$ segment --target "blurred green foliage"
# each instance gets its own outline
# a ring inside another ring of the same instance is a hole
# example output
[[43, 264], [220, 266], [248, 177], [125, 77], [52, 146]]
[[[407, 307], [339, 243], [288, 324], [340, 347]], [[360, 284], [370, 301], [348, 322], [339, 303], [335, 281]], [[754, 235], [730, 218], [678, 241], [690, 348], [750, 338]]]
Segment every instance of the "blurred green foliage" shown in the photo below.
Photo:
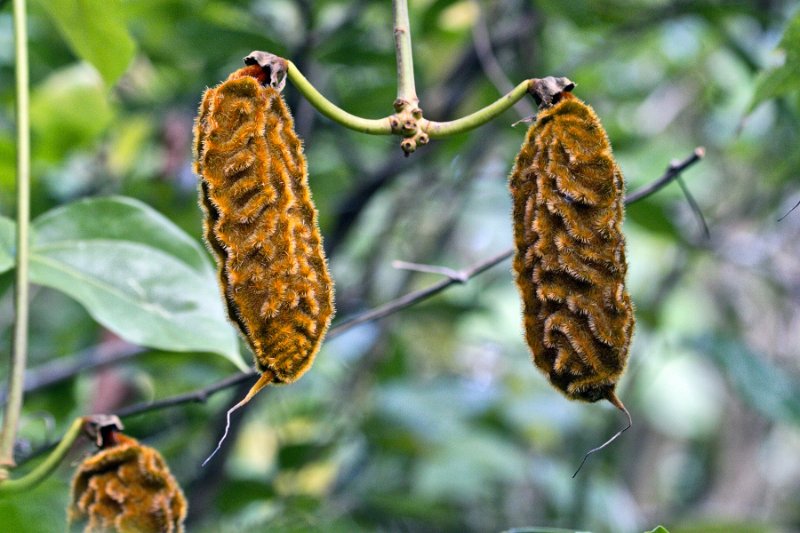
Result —
[[[631, 191], [660, 176], [668, 164], [703, 144], [709, 155], [683, 176], [712, 227], [707, 241], [676, 185], [628, 209], [629, 287], [637, 306], [638, 325], [629, 368], [619, 393], [633, 414], [634, 427], [570, 479], [582, 455], [623, 423], [609, 406], [571, 403], [550, 388], [529, 361], [508, 262], [384, 321], [360, 326], [326, 343], [312, 371], [295, 385], [267, 390], [238, 417], [222, 453], [204, 469], [198, 468], [221, 434], [225, 410], [244, 393], [240, 389], [211, 396], [206, 404], [188, 404], [125, 418], [128, 432], [162, 451], [190, 499], [189, 531], [554, 531], [641, 532], [661, 522], [672, 532], [709, 531], [779, 532], [800, 529], [799, 327], [800, 214], [775, 222], [800, 200], [799, 15], [792, 0], [726, 2], [667, 0], [531, 1], [411, 0], [410, 7], [418, 90], [426, 117], [445, 121], [476, 110], [524, 78], [566, 74], [603, 120]], [[57, 438], [73, 417], [200, 389], [233, 373], [240, 349], [223, 315], [210, 259], [201, 248], [201, 219], [190, 155], [192, 121], [203, 89], [219, 82], [256, 48], [291, 58], [321, 92], [350, 112], [374, 118], [390, 113], [396, 85], [390, 3], [365, 0], [144, 0], [133, 2], [63, 0], [29, 4], [34, 186], [33, 294], [29, 380], [17, 454], [21, 473], [31, 468], [36, 449]], [[318, 115], [290, 86], [285, 90], [309, 159], [310, 179], [336, 284], [338, 321], [436, 281], [436, 276], [392, 269], [394, 259], [464, 268], [511, 245], [510, 205], [505, 180], [525, 129], [507, 127], [531, 110], [521, 106], [471, 134], [434, 142], [405, 159], [395, 138], [369, 137], [346, 130]], [[12, 322], [14, 144], [13, 43], [10, 1], [0, 9], [0, 346], [8, 346]], [[45, 484], [17, 498], [0, 501], [0, 524], [13, 532], [63, 529], [70, 471], [69, 460]], [[134, 353], [109, 366], [96, 363], [119, 353]], [[82, 442], [73, 459], [92, 449]], [[484, 24], [488, 41], [472, 29]]]

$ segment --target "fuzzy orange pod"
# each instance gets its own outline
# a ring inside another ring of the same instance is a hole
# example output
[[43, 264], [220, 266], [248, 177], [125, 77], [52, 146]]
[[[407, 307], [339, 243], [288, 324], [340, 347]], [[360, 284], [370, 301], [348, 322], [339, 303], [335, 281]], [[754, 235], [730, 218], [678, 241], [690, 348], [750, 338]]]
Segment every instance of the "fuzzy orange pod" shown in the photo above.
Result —
[[545, 78], [533, 82], [532, 92], [541, 107], [516, 159], [509, 184], [513, 200], [514, 237], [516, 250], [513, 265], [522, 301], [525, 333], [535, 364], [548, 378], [551, 384], [571, 399], [591, 402], [606, 399], [624, 411], [624, 407], [615, 394], [616, 385], [625, 368], [634, 327], [633, 307], [625, 285], [627, 267], [624, 236], [621, 229], [624, 213], [624, 183], [622, 174], [613, 157], [607, 135], [593, 109], [571, 94], [574, 84], [565, 78]]
[[281, 69], [285, 72], [285, 61], [270, 54], [255, 52], [245, 59], [248, 66], [231, 74], [227, 80], [204, 94], [195, 126], [195, 171], [200, 177], [200, 204], [205, 214], [205, 238], [217, 261], [219, 281], [229, 316], [251, 347], [261, 377], [235, 409], [243, 405], [265, 386], [274, 383], [290, 383], [300, 378], [310, 367], [320, 347], [333, 315], [333, 283], [329, 274], [308, 182], [307, 167], [302, 145], [294, 130], [293, 120], [279, 90], [282, 86]]
[[187, 507], [184, 495], [159, 452], [153, 448], [141, 444], [135, 439], [119, 433], [97, 453], [85, 459], [78, 469], [72, 481], [71, 502], [68, 508], [68, 520], [71, 530], [87, 533], [111, 532], [124, 533], [183, 533]]

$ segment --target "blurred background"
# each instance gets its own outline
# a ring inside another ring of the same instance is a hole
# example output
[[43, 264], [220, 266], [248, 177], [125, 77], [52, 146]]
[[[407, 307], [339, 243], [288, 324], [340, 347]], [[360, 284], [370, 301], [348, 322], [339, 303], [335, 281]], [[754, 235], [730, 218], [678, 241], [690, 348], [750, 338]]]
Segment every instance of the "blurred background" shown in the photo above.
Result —
[[[577, 83], [575, 94], [594, 107], [606, 128], [631, 191], [661, 176], [669, 163], [704, 145], [708, 156], [685, 172], [684, 179], [709, 223], [708, 239], [676, 183], [627, 209], [628, 285], [636, 306], [637, 327], [628, 368], [618, 392], [633, 416], [633, 428], [571, 478], [583, 454], [625, 424], [611, 405], [572, 403], [550, 387], [530, 362], [509, 261], [385, 320], [359, 326], [325, 344], [311, 372], [291, 386], [265, 390], [236, 420], [223, 450], [207, 468], [199, 468], [221, 434], [225, 410], [243, 395], [247, 385], [212, 396], [205, 404], [187, 404], [123, 419], [128, 433], [161, 450], [190, 500], [189, 531], [494, 531], [535, 526], [610, 532], [640, 532], [662, 524], [672, 532], [800, 532], [800, 254], [800, 209], [779, 221], [800, 199], [800, 73], [800, 25], [794, 1], [544, 0], [411, 0], [410, 9], [417, 88], [427, 119], [448, 120], [475, 111], [526, 78], [565, 75]], [[127, 195], [152, 206], [200, 243], [201, 219], [190, 155], [192, 121], [203, 90], [225, 78], [251, 50], [267, 50], [292, 60], [323, 94], [351, 113], [375, 119], [390, 113], [396, 87], [391, 1], [151, 0], [85, 3], [109, 8], [93, 24], [120, 30], [131, 43], [131, 61], [117, 73], [100, 73], [65, 44], [70, 29], [51, 12], [67, 1], [29, 3], [33, 145], [33, 216], [88, 196]], [[288, 83], [285, 92], [308, 156], [311, 183], [336, 287], [338, 321], [440, 280], [440, 276], [394, 269], [393, 259], [464, 269], [511, 246], [511, 203], [505, 182], [527, 127], [509, 125], [535, 111], [528, 99], [481, 129], [428, 145], [405, 159], [396, 138], [366, 136], [322, 118]], [[30, 381], [19, 435], [21, 460], [60, 435], [72, 417], [197, 390], [238, 371], [229, 360], [209, 352], [182, 353], [132, 346], [98, 324], [84, 307], [60, 291], [35, 286], [31, 312]], [[0, 501], [0, 522], [7, 531], [63, 531], [71, 469], [92, 448], [85, 442], [48, 482], [21, 497]], [[11, 1], [0, 6], [0, 215], [14, 217], [14, 70]], [[7, 354], [13, 319], [10, 270], [0, 277], [0, 347]]]

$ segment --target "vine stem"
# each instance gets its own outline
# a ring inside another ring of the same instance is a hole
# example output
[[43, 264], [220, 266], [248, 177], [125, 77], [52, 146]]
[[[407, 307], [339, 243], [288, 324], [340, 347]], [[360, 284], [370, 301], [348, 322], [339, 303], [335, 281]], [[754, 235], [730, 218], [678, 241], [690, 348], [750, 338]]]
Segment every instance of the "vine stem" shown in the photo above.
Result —
[[40, 465], [26, 475], [17, 479], [10, 479], [0, 482], [0, 496], [26, 491], [33, 487], [48, 477], [56, 468], [64, 458], [72, 445], [82, 432], [84, 424], [84, 419], [80, 417], [74, 420], [56, 447]]
[[495, 102], [471, 114], [456, 120], [445, 122], [430, 121], [426, 119], [420, 120], [420, 128], [429, 135], [431, 139], [443, 138], [472, 130], [488, 122], [517, 103], [527, 94], [533, 80], [525, 80]]
[[[389, 116], [379, 119], [367, 119], [352, 114], [342, 109], [321, 94], [302, 73], [292, 61], [287, 60], [287, 76], [289, 80], [308, 102], [323, 115], [335, 122], [350, 129], [363, 133], [375, 135], [389, 135], [393, 134]], [[508, 109], [525, 96], [532, 80], [525, 80], [509, 92], [491, 104], [469, 115], [456, 120], [445, 122], [430, 121], [426, 119], [420, 120], [420, 129], [428, 134], [432, 138], [443, 138], [472, 130], [488, 122]]]
[[398, 101], [404, 102], [412, 108], [417, 107], [419, 102], [415, 87], [415, 83], [413, 63], [413, 55], [411, 41], [411, 30], [409, 21], [407, 0], [393, 0], [394, 30], [394, 35], [396, 51], [397, 75], [398, 84], [397, 97]]
[[318, 91], [300, 71], [293, 62], [287, 59], [287, 77], [298, 90], [308, 101], [314, 107], [325, 116], [341, 125], [362, 133], [377, 135], [389, 135], [393, 133], [388, 117], [381, 119], [367, 119], [354, 115], [343, 110], [331, 102]]
[[22, 403], [27, 352], [29, 287], [28, 282], [30, 205], [30, 145], [29, 96], [28, 92], [29, 80], [25, 0], [14, 0], [13, 11], [15, 42], [17, 139], [16, 179], [17, 199], [16, 270], [14, 299], [15, 303], [15, 318], [8, 383], [8, 399], [4, 411], [2, 430], [0, 434], [0, 479], [7, 477], [7, 468], [15, 465], [13, 453], [17, 429]]

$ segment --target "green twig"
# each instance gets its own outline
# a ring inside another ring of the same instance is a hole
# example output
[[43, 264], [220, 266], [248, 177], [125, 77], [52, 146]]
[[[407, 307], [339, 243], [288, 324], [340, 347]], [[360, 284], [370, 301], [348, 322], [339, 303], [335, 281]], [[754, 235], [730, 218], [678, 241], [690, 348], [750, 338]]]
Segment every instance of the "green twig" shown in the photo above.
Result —
[[388, 135], [392, 133], [388, 117], [381, 119], [365, 119], [349, 113], [338, 107], [320, 94], [292, 62], [287, 60], [287, 77], [298, 90], [321, 114], [346, 127], [364, 133], [376, 135]]
[[[8, 400], [5, 406], [2, 429], [0, 436], [0, 470], [14, 466], [13, 450], [22, 402], [27, 350], [28, 324], [28, 301], [29, 297], [28, 274], [30, 204], [30, 138], [28, 86], [29, 82], [25, 0], [14, 0], [13, 13], [15, 41], [17, 142], [17, 212], [15, 306], [15, 322], [12, 343], [12, 354], [8, 382]], [[0, 478], [5, 473], [0, 471]]]
[[[299, 70], [293, 62], [287, 61], [287, 77], [301, 94], [322, 114], [342, 126], [364, 133], [376, 135], [390, 135], [394, 133], [390, 122], [393, 115], [378, 119], [366, 119], [352, 114], [338, 107], [322, 95]], [[446, 122], [439, 122], [422, 119], [419, 127], [432, 138], [443, 138], [448, 136], [466, 132], [480, 126], [494, 118], [512, 106], [526, 95], [529, 84], [529, 79], [520, 84], [507, 94], [488, 106], [467, 116], [457, 120]]]
[[419, 100], [416, 93], [413, 63], [413, 55], [411, 41], [411, 32], [408, 14], [407, 0], [393, 0], [394, 24], [394, 33], [396, 52], [397, 74], [398, 85], [397, 100], [405, 103], [412, 108], [417, 107]]
[[423, 119], [420, 124], [420, 128], [429, 135], [431, 139], [441, 138], [469, 131], [478, 127], [488, 122], [510, 108], [527, 94], [531, 80], [525, 80], [519, 84], [507, 94], [488, 106], [465, 117], [450, 122], [436, 122]]
[[56, 468], [61, 462], [75, 441], [81, 433], [84, 423], [84, 418], [77, 418], [73, 422], [65, 434], [56, 447], [44, 461], [27, 475], [17, 479], [8, 479], [4, 481], [0, 481], [0, 496], [16, 493], [23, 492], [30, 489], [48, 477]]

